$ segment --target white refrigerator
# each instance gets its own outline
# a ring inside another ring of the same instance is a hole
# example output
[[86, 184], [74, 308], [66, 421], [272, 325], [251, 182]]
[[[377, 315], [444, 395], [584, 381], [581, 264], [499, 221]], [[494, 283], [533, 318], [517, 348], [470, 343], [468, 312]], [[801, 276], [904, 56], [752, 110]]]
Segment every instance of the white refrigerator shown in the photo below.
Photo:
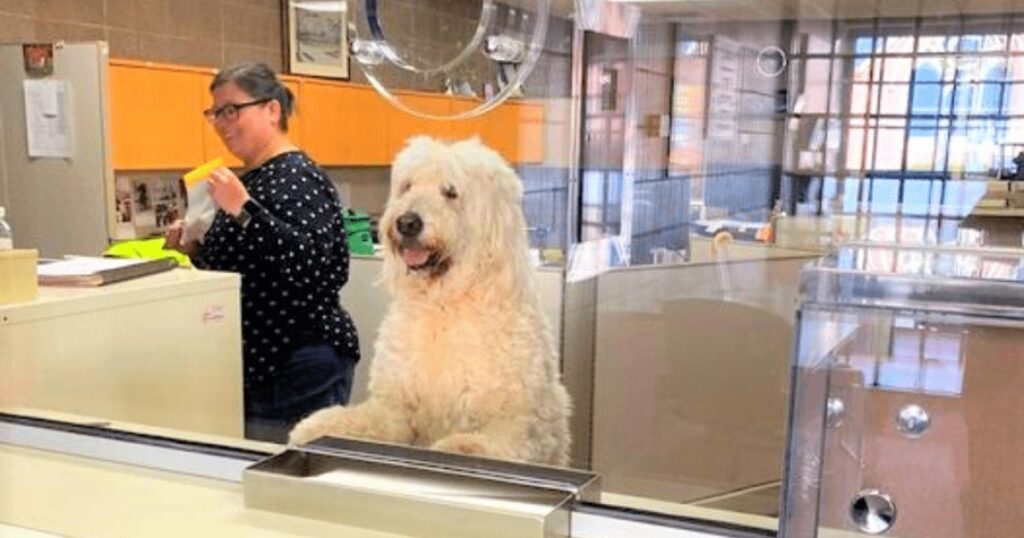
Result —
[[[37, 248], [43, 257], [55, 257], [67, 254], [97, 255], [104, 250], [114, 230], [114, 196], [108, 106], [108, 48], [105, 42], [59, 43], [52, 44], [52, 74], [32, 74], [28, 72], [22, 44], [0, 44], [0, 200], [0, 205], [6, 207], [8, 223], [12, 226], [16, 248]], [[30, 129], [34, 137], [33, 152], [38, 155], [48, 140], [60, 148], [56, 156], [31, 156], [29, 149]], [[56, 132], [47, 131], [53, 127], [51, 120], [60, 125]], [[42, 114], [43, 121], [29, 121]], [[26, 102], [30, 103], [27, 117]]]

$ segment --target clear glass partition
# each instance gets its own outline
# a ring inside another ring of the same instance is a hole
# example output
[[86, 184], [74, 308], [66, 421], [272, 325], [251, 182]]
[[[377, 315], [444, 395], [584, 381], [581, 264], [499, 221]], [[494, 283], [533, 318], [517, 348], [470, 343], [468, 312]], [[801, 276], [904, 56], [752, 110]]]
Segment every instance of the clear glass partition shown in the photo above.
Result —
[[[1021, 246], [1022, 215], [1009, 141], [1015, 139], [1014, 16], [933, 7], [913, 16], [841, 2], [827, 6], [787, 3], [630, 2], [640, 19], [632, 35], [581, 29], [580, 136], [577, 219], [566, 267], [563, 356], [569, 374], [579, 356], [587, 366], [584, 384], [571, 375], [566, 379], [590, 407], [588, 447], [589, 467], [604, 475], [606, 501], [685, 514], [741, 512], [745, 521], [765, 521], [778, 514], [789, 382], [786, 372], [793, 348], [800, 268], [843, 242], [903, 243], [929, 249], [974, 247], [1009, 248]], [[570, 331], [582, 322], [592, 329], [592, 338]]]
[[1022, 398], [1012, 387], [1020, 377], [1019, 359], [1024, 355], [1022, 303], [1024, 288], [1024, 250], [997, 253], [966, 250], [929, 251], [878, 246], [844, 248], [803, 273], [798, 345], [793, 371], [792, 422], [786, 474], [784, 536], [815, 536], [838, 530], [915, 538], [1013, 535], [1022, 522], [1018, 512], [1009, 508], [1019, 501], [1019, 472], [1004, 455], [1018, 452], [1022, 431], [1014, 416]]
[[[1009, 2], [897, 3], [770, 1], [538, 1], [350, 0], [348, 7], [356, 81], [372, 84], [404, 108], [435, 120], [402, 115], [401, 133], [456, 138], [476, 136], [505, 155], [523, 181], [523, 209], [541, 303], [556, 336], [563, 379], [573, 401], [571, 464], [603, 476], [603, 503], [767, 528], [777, 526], [784, 476], [787, 419], [802, 423], [804, 410], [788, 418], [792, 352], [821, 330], [847, 366], [827, 387], [857, 393], [849, 406], [882, 405], [862, 396], [868, 374], [882, 385], [928, 393], [942, 403], [970, 388], [963, 366], [971, 347], [997, 340], [1005, 353], [1022, 353], [1009, 329], [884, 311], [865, 318], [832, 309], [805, 309], [797, 326], [801, 268], [842, 244], [902, 243], [919, 248], [864, 262], [895, 264], [904, 272], [951, 263], [927, 253], [960, 248], [1020, 248], [1024, 224], [1024, 61], [1024, 19]], [[20, 413], [84, 414], [104, 423], [120, 405], [151, 409], [154, 424], [202, 434], [227, 432], [216, 423], [226, 411], [215, 406], [176, 415], [160, 398], [177, 390], [216, 386], [217, 378], [183, 370], [165, 386], [123, 384], [109, 394], [81, 394], [75, 376], [114, 367], [105, 357], [158, 348], [174, 357], [176, 342], [161, 339], [171, 325], [128, 299], [118, 316], [144, 324], [133, 343], [115, 322], [74, 321], [55, 337], [30, 316], [14, 330], [0, 324], [4, 361], [75, 348], [81, 363], [0, 371], [0, 403]], [[378, 285], [381, 256], [355, 256], [342, 300], [359, 329], [363, 358], [356, 373], [353, 404], [365, 398], [377, 331], [390, 298]], [[388, 166], [338, 166], [327, 170], [358, 210], [379, 218], [388, 194]], [[223, 289], [199, 282], [187, 306], [166, 294], [166, 312], [201, 327], [240, 322], [237, 310], [207, 308], [205, 301]], [[957, 464], [954, 476], [966, 476], [972, 465], [940, 442], [926, 459], [929, 465]], [[807, 443], [857, 443], [855, 454], [873, 457], [887, 446], [866, 447], [860, 437], [824, 439], [812, 427]], [[955, 267], [1002, 275], [1007, 266], [978, 261]], [[974, 419], [966, 417], [948, 435], [965, 445]], [[240, 353], [213, 344], [194, 360]], [[384, 123], [353, 108], [351, 122]], [[980, 384], [997, 393], [1010, 387], [988, 377]], [[843, 513], [821, 516], [843, 527]], [[90, 407], [60, 403], [89, 400]]]

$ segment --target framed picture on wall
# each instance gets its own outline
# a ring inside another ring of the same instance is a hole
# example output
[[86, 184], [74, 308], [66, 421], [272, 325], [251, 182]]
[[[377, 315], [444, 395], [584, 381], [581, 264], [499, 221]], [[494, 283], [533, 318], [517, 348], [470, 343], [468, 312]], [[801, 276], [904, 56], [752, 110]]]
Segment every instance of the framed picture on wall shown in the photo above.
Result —
[[285, 0], [286, 23], [288, 39], [288, 64], [290, 73], [342, 79], [349, 79], [349, 63], [347, 37], [347, 3], [343, 0]]

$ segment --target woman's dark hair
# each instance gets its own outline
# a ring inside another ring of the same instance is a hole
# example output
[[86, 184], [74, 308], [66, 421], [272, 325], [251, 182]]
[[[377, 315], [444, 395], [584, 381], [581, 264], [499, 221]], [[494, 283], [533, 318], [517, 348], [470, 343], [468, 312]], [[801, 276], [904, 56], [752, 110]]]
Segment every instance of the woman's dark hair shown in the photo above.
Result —
[[221, 69], [217, 74], [210, 85], [209, 90], [211, 91], [227, 83], [232, 82], [255, 100], [272, 99], [279, 102], [281, 110], [280, 127], [282, 131], [287, 132], [288, 126], [288, 118], [294, 110], [295, 102], [293, 94], [277, 77], [273, 70], [266, 63], [244, 62]]

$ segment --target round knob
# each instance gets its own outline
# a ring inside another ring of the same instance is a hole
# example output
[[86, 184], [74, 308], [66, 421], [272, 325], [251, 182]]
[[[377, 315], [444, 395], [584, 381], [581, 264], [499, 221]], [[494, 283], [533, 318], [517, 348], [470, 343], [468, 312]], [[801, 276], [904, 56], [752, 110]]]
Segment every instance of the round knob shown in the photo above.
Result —
[[855, 526], [862, 532], [876, 535], [885, 533], [894, 525], [897, 513], [895, 505], [890, 497], [877, 490], [870, 489], [859, 492], [852, 502], [850, 510], [850, 516]]
[[520, 39], [505, 35], [493, 35], [487, 37], [484, 43], [484, 51], [493, 61], [508, 63], [519, 63], [526, 57], [527, 45]]
[[759, 72], [766, 77], [777, 77], [783, 73], [787, 65], [787, 55], [780, 47], [770, 46], [760, 50], [757, 56], [755, 64]]
[[918, 438], [925, 434], [929, 428], [931, 420], [929, 414], [921, 407], [915, 404], [909, 404], [900, 408], [896, 419], [897, 429], [901, 434], [909, 438]]
[[385, 60], [384, 47], [380, 42], [366, 40], [356, 39], [351, 42], [351, 55], [361, 64], [371, 66], [379, 65]]
[[834, 397], [827, 399], [826, 415], [828, 427], [833, 428], [839, 427], [842, 423], [845, 417], [846, 412], [844, 403], [841, 399]]

